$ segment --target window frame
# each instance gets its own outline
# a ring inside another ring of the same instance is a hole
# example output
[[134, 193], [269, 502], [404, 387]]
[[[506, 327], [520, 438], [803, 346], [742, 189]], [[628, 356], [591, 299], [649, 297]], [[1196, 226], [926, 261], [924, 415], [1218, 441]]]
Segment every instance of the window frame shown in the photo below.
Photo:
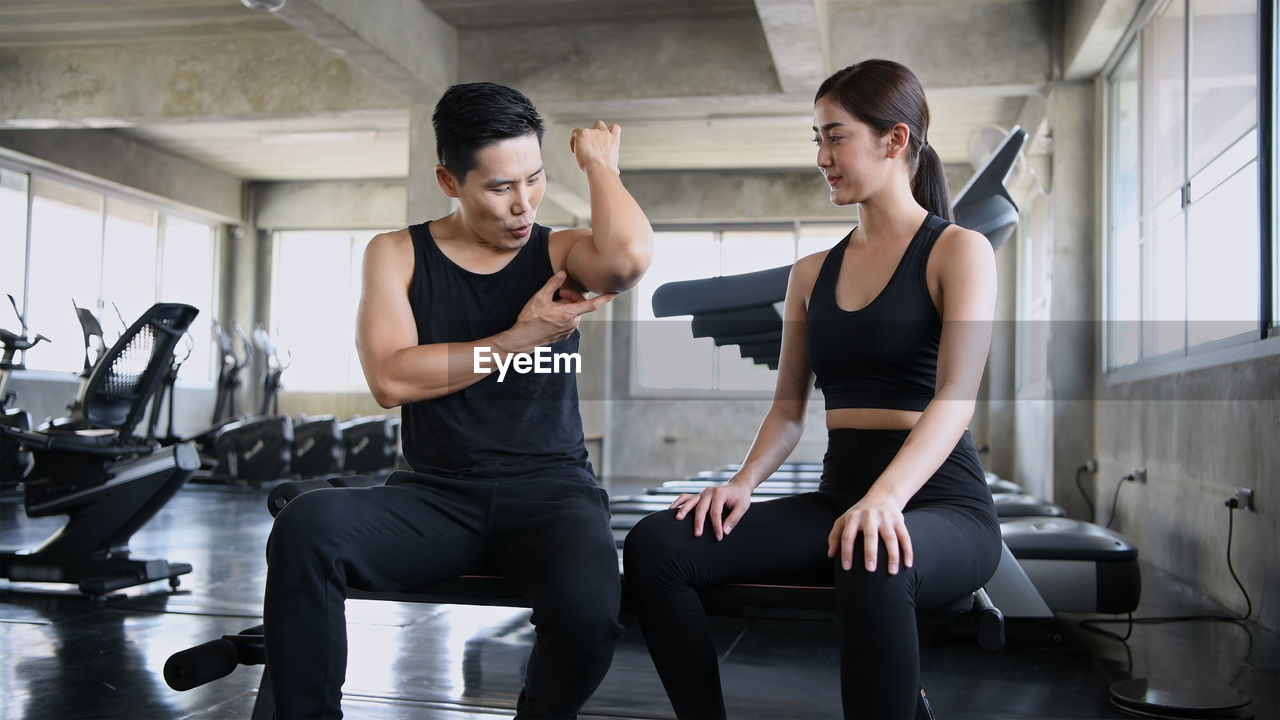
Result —
[[[1098, 94], [1102, 105], [1099, 140], [1103, 161], [1100, 177], [1099, 232], [1103, 240], [1100, 268], [1100, 303], [1103, 328], [1099, 338], [1099, 364], [1105, 385], [1111, 386], [1280, 355], [1280, 295], [1276, 255], [1277, 221], [1275, 134], [1279, 128], [1276, 111], [1277, 39], [1280, 34], [1273, 8], [1267, 0], [1258, 1], [1258, 119], [1254, 131], [1258, 138], [1257, 154], [1252, 160], [1230, 171], [1228, 177], [1244, 170], [1251, 161], [1258, 164], [1258, 205], [1259, 315], [1256, 329], [1192, 345], [1185, 341], [1180, 349], [1157, 355], [1141, 356], [1130, 364], [1113, 364], [1111, 322], [1122, 322], [1112, 319], [1114, 254], [1116, 250], [1112, 216], [1112, 191], [1114, 116], [1112, 78], [1126, 55], [1140, 43], [1143, 29], [1173, 2], [1184, 5], [1184, 37], [1191, 37], [1190, 0], [1145, 0], [1100, 73], [1103, 91]], [[1184, 81], [1190, 73], [1189, 42], [1183, 54]], [[1184, 158], [1184, 194], [1191, 180], [1189, 160]], [[1179, 219], [1186, 227], [1189, 205], [1184, 201]], [[1190, 89], [1184, 94], [1184, 124], [1189, 110]], [[1190, 144], [1190, 130], [1183, 124], [1183, 141]], [[1184, 315], [1182, 321], [1185, 338], [1189, 321]], [[1197, 190], [1195, 200], [1208, 195]], [[1145, 316], [1137, 322], [1150, 322]], [[1140, 134], [1148, 129], [1140, 125]]]

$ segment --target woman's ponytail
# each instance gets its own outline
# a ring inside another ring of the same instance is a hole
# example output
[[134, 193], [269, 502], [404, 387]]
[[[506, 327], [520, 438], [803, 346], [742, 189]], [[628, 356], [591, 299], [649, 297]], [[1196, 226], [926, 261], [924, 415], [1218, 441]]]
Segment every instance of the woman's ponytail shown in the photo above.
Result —
[[918, 154], [915, 171], [911, 184], [912, 193], [917, 202], [930, 212], [948, 221], [954, 221], [951, 204], [950, 193], [943, 164], [933, 147], [926, 142], [922, 143]]
[[914, 73], [900, 63], [882, 59], [867, 59], [835, 72], [820, 85], [814, 101], [830, 94], [842, 108], [855, 118], [867, 124], [882, 136], [899, 123], [906, 124], [910, 131], [910, 146], [911, 190], [916, 201], [927, 210], [949, 221], [953, 220], [950, 195], [942, 162], [936, 152], [926, 141], [929, 124], [929, 110], [923, 89]]

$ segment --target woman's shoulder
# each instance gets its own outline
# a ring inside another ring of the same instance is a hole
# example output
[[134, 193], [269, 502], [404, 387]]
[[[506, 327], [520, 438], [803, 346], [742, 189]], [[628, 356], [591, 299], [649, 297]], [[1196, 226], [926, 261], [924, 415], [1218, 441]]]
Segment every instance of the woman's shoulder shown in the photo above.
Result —
[[954, 223], [949, 223], [940, 233], [934, 247], [935, 251], [940, 251], [944, 253], [992, 253], [993, 251], [987, 238], [979, 232], [966, 228]]
[[981, 233], [951, 223], [942, 230], [930, 252], [928, 264], [941, 270], [976, 263], [994, 262], [994, 251], [988, 239]]
[[935, 244], [928, 260], [930, 277], [936, 277], [937, 281], [945, 283], [949, 280], [967, 284], [975, 280], [994, 282], [995, 265], [994, 251], [989, 241], [983, 234], [957, 225], [953, 223], [944, 229]]
[[789, 274], [787, 290], [788, 295], [798, 294], [807, 304], [826, 258], [831, 250], [824, 250], [802, 257], [794, 263]]
[[802, 279], [807, 279], [810, 286], [816, 278], [829, 254], [833, 250], [827, 249], [810, 254], [800, 258], [793, 266], [791, 273], [791, 277], [794, 282], [797, 278]]

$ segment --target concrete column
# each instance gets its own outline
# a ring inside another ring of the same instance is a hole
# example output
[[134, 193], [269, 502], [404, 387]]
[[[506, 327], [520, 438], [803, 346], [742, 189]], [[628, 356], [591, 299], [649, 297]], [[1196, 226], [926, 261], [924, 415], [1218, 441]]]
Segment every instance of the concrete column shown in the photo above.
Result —
[[1094, 124], [1095, 88], [1093, 82], [1066, 82], [1055, 85], [1048, 97], [1047, 119], [1054, 144], [1050, 186], [1054, 204], [1052, 227], [1050, 318], [1047, 359], [1048, 380], [1052, 401], [1052, 478], [1046, 478], [1045, 493], [1075, 517], [1086, 517], [1085, 503], [1073, 485], [1074, 470], [1085, 460], [1094, 456], [1093, 402], [1097, 349], [1095, 250], [1095, 157]]
[[1008, 439], [1014, 436], [1014, 406], [1016, 357], [1018, 242], [1007, 242], [996, 254], [998, 285], [994, 324], [988, 361], [978, 405], [971, 427], [975, 441], [979, 446], [988, 445], [990, 450], [983, 458], [985, 468], [1005, 478], [1013, 479], [1015, 447]]

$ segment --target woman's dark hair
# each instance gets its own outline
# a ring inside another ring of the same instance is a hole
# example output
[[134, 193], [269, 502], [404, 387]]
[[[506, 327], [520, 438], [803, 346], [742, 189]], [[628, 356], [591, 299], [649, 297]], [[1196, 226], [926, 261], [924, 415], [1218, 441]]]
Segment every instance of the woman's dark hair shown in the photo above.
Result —
[[927, 210], [950, 221], [952, 217], [950, 195], [942, 162], [936, 152], [928, 143], [929, 111], [923, 89], [917, 77], [906, 67], [890, 60], [870, 59], [849, 66], [836, 72], [821, 84], [815, 96], [815, 101], [829, 95], [847, 112], [882, 135], [898, 123], [905, 123], [910, 131], [908, 158], [913, 197]]
[[517, 90], [490, 82], [479, 82], [451, 86], [437, 103], [432, 117], [438, 159], [460, 183], [465, 182], [465, 177], [476, 165], [476, 155], [479, 150], [493, 143], [534, 133], [541, 144], [544, 133], [543, 120], [530, 100]]

